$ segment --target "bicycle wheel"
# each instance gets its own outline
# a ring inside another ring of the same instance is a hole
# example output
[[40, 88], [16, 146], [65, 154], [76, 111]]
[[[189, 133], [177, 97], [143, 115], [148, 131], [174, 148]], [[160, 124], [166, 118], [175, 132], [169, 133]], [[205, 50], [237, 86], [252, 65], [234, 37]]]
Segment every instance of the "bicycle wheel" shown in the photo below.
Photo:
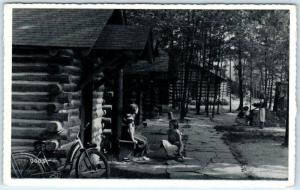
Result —
[[40, 162], [39, 161], [40, 159], [34, 155], [30, 153], [13, 153], [11, 156], [11, 177], [14, 178], [40, 178], [44, 177], [45, 171], [43, 164]]
[[100, 152], [96, 149], [84, 149], [86, 150], [82, 151], [76, 163], [76, 177], [79, 178], [108, 178], [110, 174], [110, 170], [109, 165], [105, 156]]

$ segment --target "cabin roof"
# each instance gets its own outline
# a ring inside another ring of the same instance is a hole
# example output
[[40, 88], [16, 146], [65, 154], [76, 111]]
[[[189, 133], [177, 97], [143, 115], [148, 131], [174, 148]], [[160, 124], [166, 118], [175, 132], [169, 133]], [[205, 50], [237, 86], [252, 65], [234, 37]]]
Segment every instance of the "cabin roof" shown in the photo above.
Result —
[[39, 46], [69, 47], [89, 48], [93, 46], [114, 10], [79, 9], [13, 9], [13, 36], [12, 40], [14, 45]]
[[169, 58], [168, 54], [166, 52], [162, 51], [161, 51], [159, 56], [156, 58], [155, 59], [153, 63], [150, 63], [146, 61], [141, 60], [136, 63], [131, 64], [124, 67], [124, 72], [127, 74], [135, 74], [133, 75], [141, 74], [158, 73], [166, 73], [168, 72]]
[[94, 49], [116, 50], [144, 50], [148, 41], [150, 37], [150, 28], [141, 26], [131, 25], [106, 25], [100, 35], [94, 47]]

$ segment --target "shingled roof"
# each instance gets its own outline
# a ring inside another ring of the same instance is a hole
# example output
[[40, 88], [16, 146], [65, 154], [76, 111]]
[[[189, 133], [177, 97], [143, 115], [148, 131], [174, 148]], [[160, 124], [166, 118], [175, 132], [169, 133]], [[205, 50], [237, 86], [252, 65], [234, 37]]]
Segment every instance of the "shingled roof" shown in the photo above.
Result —
[[154, 62], [150, 64], [149, 62], [142, 60], [138, 61], [137, 63], [133, 63], [124, 67], [124, 72], [127, 74], [140, 74], [159, 73], [168, 73], [169, 57], [166, 51], [160, 51], [159, 55], [160, 56], [156, 58]]
[[112, 14], [113, 10], [80, 9], [13, 9], [13, 45], [40, 46], [70, 47], [92, 47], [96, 41], [105, 25]]
[[150, 35], [150, 29], [146, 27], [131, 25], [106, 25], [101, 33], [101, 34], [94, 47], [95, 49], [116, 50], [144, 50]]

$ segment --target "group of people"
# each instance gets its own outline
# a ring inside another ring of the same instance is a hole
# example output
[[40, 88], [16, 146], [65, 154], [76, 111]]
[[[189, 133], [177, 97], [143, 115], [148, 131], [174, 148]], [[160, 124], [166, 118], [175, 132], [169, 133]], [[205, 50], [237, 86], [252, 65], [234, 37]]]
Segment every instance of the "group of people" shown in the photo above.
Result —
[[[136, 145], [133, 153], [135, 157], [139, 157], [143, 159], [144, 160], [150, 160], [147, 156], [149, 149], [147, 138], [140, 134], [135, 132], [135, 120], [136, 116], [138, 113], [138, 106], [135, 104], [130, 104], [129, 107], [128, 111], [125, 116], [124, 119], [124, 123], [121, 134], [121, 138], [124, 140], [128, 140], [133, 142]], [[172, 118], [169, 122], [169, 128], [167, 133], [168, 135], [168, 139], [166, 140], [162, 140], [161, 143], [161, 148], [163, 149], [165, 153], [167, 158], [174, 158], [180, 161], [183, 161], [183, 153], [184, 147], [182, 139], [182, 133], [179, 129], [179, 124], [177, 120], [173, 119]]]
[[257, 108], [251, 110], [250, 111], [248, 106], [244, 106], [242, 111], [240, 113], [239, 111], [238, 117], [241, 117], [246, 119], [248, 125], [252, 126], [253, 125], [254, 115], [254, 111], [255, 109], [259, 109], [259, 127], [262, 128], [265, 126], [266, 118], [266, 106], [265, 101], [262, 101], [259, 103], [252, 104]]

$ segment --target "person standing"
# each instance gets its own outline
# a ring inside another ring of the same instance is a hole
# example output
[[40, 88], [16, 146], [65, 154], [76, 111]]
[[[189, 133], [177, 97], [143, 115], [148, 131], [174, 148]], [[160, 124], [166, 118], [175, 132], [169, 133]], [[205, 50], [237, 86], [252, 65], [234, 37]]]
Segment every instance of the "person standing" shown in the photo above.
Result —
[[265, 101], [262, 101], [260, 107], [259, 112], [260, 126], [261, 130], [265, 125], [266, 119], [266, 111], [265, 106], [266, 108], [265, 103]]

